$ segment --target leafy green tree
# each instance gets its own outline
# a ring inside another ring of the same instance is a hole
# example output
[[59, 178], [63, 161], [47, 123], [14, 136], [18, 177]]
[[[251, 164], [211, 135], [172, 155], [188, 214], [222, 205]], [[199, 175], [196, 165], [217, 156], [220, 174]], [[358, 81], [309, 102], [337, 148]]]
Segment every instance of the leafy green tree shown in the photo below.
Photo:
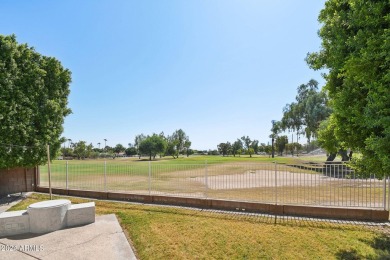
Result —
[[[254, 152], [254, 148], [252, 147], [253, 141], [248, 137], [250, 136], [242, 136], [241, 139], [244, 145], [245, 151], [246, 153], [250, 155], [251, 158]], [[255, 140], [257, 143], [255, 144], [258, 148], [258, 141]]]
[[243, 148], [243, 144], [241, 140], [239, 139], [238, 139], [233, 143], [232, 148], [232, 153], [235, 158], [236, 153], [237, 154], [241, 155], [241, 152]]
[[64, 118], [72, 112], [68, 107], [69, 85], [71, 81], [71, 72], [63, 67], [59, 61], [54, 58], [41, 55], [26, 44], [18, 44], [15, 35], [7, 36], [0, 35], [0, 134], [1, 138], [0, 153], [0, 168], [31, 167], [44, 163], [47, 159], [47, 151], [46, 144], [50, 144], [50, 154], [53, 159], [60, 148], [62, 141], [60, 137], [63, 131]]
[[279, 155], [283, 156], [282, 155], [284, 150], [285, 150], [286, 146], [288, 143], [288, 138], [285, 134], [284, 136], [278, 136], [275, 141], [275, 146], [276, 146], [279, 153]]
[[253, 140], [251, 144], [251, 148], [253, 148], [253, 153], [256, 154], [259, 152], [259, 141], [257, 140]]
[[147, 136], [139, 145], [139, 150], [141, 154], [145, 154], [149, 156], [149, 160], [152, 160], [152, 156], [154, 159], [157, 154], [165, 151], [167, 145], [166, 140], [159, 135], [155, 134], [151, 135], [153, 136]]
[[114, 154], [115, 152], [118, 156], [118, 154], [125, 151], [127, 149], [121, 144], [118, 144], [113, 148]]
[[219, 155], [219, 154], [218, 150], [210, 150], [206, 153], [209, 155]]
[[136, 148], [132, 146], [133, 147], [130, 147], [125, 150], [125, 154], [128, 156], [133, 156], [137, 154], [137, 152]]
[[192, 153], [190, 148], [192, 143], [190, 143], [192, 142], [188, 140], [188, 136], [187, 139], [184, 144], [185, 153], [187, 156], [188, 158], [190, 154], [191, 155]]
[[86, 157], [87, 149], [86, 142], [84, 141], [80, 141], [76, 143], [75, 142], [73, 151], [75, 156], [80, 160], [80, 159], [84, 159]]
[[225, 142], [227, 143], [221, 143], [217, 146], [219, 153], [223, 155], [224, 156], [229, 155], [231, 153], [232, 149], [232, 144], [231, 146], [230, 142]]
[[139, 150], [139, 147], [140, 143], [147, 137], [143, 134], [140, 134], [136, 136], [134, 142], [134, 146], [136, 149], [139, 156], [139, 160], [141, 158], [141, 154]]
[[73, 157], [73, 149], [69, 148], [62, 148], [61, 151], [64, 157]]
[[93, 146], [91, 142], [87, 147], [86, 145], [86, 157], [88, 158], [92, 158], [93, 155], [94, 157], [93, 152]]
[[183, 153], [184, 147], [185, 142], [189, 140], [185, 133], [182, 129], [181, 129], [174, 131], [173, 135], [172, 135], [174, 140], [175, 140], [177, 156], [177, 158], [180, 153]]
[[254, 152], [254, 148], [250, 147], [249, 147], [246, 152], [248, 152], [246, 153], [250, 155], [251, 158], [253, 153], [254, 154], [255, 150]]
[[283, 116], [279, 126], [281, 130], [289, 130], [296, 131], [298, 136], [301, 134], [305, 135], [309, 143], [311, 139], [317, 137], [317, 133], [320, 123], [330, 116], [331, 110], [327, 105], [328, 101], [326, 94], [322, 91], [318, 91], [318, 82], [312, 79], [306, 84], [301, 84], [297, 89], [296, 102], [289, 104], [287, 104], [283, 110]]
[[321, 69], [326, 68], [329, 72], [325, 75], [326, 83], [325, 89], [328, 93], [333, 110], [334, 136], [347, 147], [362, 155], [355, 159], [358, 169], [366, 173], [373, 173], [384, 176], [390, 174], [390, 87], [390, 64], [389, 60], [390, 46], [389, 22], [390, 2], [386, 0], [371, 1], [355, 0], [328, 0], [324, 8], [320, 13], [319, 17], [322, 27], [319, 32], [322, 42], [320, 51], [308, 55], [307, 62], [313, 69]]
[[176, 156], [176, 144], [175, 140], [170, 139], [170, 137], [168, 137], [166, 152], [166, 155], [169, 155], [172, 156], [175, 160]]
[[269, 155], [271, 155], [272, 151], [272, 146], [270, 145], [266, 145], [264, 148], [264, 152], [265, 152]]
[[244, 145], [244, 146], [245, 149], [249, 149], [251, 145], [252, 141], [249, 137], [250, 136], [242, 136], [241, 139]]
[[319, 129], [318, 141], [320, 146], [325, 149], [328, 153], [327, 161], [332, 161], [336, 158], [337, 154], [341, 155], [343, 161], [348, 161], [351, 159], [347, 153], [347, 144], [341, 140], [340, 141], [336, 135], [335, 137], [335, 131], [337, 124], [334, 119], [333, 115], [331, 115], [330, 118], [322, 122]]
[[177, 130], [171, 135], [166, 138], [167, 142], [168, 142], [167, 147], [166, 154], [171, 156], [174, 158], [178, 158], [180, 153], [181, 154], [185, 154], [189, 156], [188, 152], [191, 145], [189, 138], [182, 129], [178, 129], [180, 130]]

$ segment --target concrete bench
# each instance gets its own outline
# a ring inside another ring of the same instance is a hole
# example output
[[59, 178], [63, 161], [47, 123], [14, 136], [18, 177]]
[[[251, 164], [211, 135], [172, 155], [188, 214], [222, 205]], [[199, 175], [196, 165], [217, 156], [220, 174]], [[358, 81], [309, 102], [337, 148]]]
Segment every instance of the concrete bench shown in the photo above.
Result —
[[5, 212], [0, 214], [0, 237], [6, 236], [10, 236], [20, 234], [26, 233], [30, 232], [30, 228], [29, 217], [27, 210], [19, 210], [21, 211]]
[[85, 203], [70, 205], [67, 212], [67, 227], [71, 227], [83, 225], [93, 223], [95, 222], [95, 203], [93, 202], [87, 202], [89, 203]]
[[84, 225], [96, 222], [95, 221], [95, 202], [84, 203], [72, 205], [69, 200], [52, 200], [48, 201], [44, 201], [35, 203], [30, 205], [27, 210], [8, 212], [4, 212], [0, 214], [0, 237], [17, 235], [27, 233], [47, 233], [64, 228]]

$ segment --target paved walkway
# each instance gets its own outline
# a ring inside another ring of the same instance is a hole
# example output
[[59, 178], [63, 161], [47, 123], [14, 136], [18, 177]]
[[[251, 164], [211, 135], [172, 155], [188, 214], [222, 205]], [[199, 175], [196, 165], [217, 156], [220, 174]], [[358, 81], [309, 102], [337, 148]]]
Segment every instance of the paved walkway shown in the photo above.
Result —
[[[136, 259], [135, 255], [127, 240], [123, 231], [115, 215], [111, 214], [109, 215], [97, 216], [95, 223], [79, 227], [64, 229], [45, 234], [26, 234], [0, 238], [0, 259], [9, 260], [19, 259], [23, 260], [28, 259], [54, 259], [58, 260], [79, 259]], [[18, 203], [21, 200], [16, 200], [9, 204], [0, 204], [0, 213], [6, 210], [14, 204]]]

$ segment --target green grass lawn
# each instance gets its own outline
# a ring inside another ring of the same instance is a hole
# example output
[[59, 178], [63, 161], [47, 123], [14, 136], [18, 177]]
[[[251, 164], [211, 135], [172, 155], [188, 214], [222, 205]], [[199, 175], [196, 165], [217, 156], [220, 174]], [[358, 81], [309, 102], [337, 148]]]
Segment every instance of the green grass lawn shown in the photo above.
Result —
[[[293, 220], [278, 220], [274, 224], [274, 218], [232, 214], [226, 214], [179, 208], [101, 201], [96, 201], [96, 214], [116, 214], [124, 230], [133, 244], [140, 259], [390, 259], [390, 238], [380, 231], [360, 226], [335, 224], [328, 222], [301, 221]], [[32, 203], [48, 199], [48, 195], [35, 194], [11, 208], [11, 210], [19, 210], [24, 209]], [[89, 200], [77, 198], [68, 198], [74, 203], [81, 203]]]
[[[106, 160], [74, 160], [68, 161], [68, 167], [65, 161], [54, 161], [51, 166], [51, 175], [52, 187], [61, 188], [66, 188], [66, 166], [68, 170], [68, 189], [108, 191], [147, 194], [152, 193], [178, 196], [205, 197], [250, 201], [273, 202], [275, 198], [274, 177], [275, 169], [282, 174], [284, 172], [295, 176], [294, 183], [280, 177], [279, 183], [284, 185], [278, 192], [278, 203], [284, 203], [350, 206], [372, 206], [377, 207], [383, 204], [383, 185], [369, 187], [369, 183], [351, 182], [347, 180], [340, 180], [319, 184], [320, 178], [315, 170], [317, 166], [305, 165], [311, 169], [303, 169], [289, 166], [289, 164], [301, 164], [311, 158], [318, 161], [320, 156], [292, 157], [282, 157], [270, 158], [266, 156], [243, 156], [239, 157], [207, 156], [192, 156], [175, 159], [171, 157], [158, 158], [150, 163], [143, 159], [133, 158], [119, 158]], [[48, 180], [47, 167], [43, 165], [40, 169], [40, 186], [48, 186]], [[299, 185], [303, 178], [301, 174], [316, 174], [317, 178], [307, 177], [303, 185]], [[206, 173], [208, 184], [205, 185]], [[264, 179], [260, 180], [260, 174]], [[149, 182], [149, 172], [151, 178]]]
[[[236, 165], [256, 165], [256, 169], [262, 169], [262, 165], [269, 165], [273, 163], [282, 164], [301, 164], [306, 161], [299, 158], [301, 157], [280, 157], [270, 158], [267, 156], [259, 156], [255, 155], [251, 157], [247, 156], [234, 157], [232, 156], [201, 156], [181, 157], [177, 159], [170, 157], [157, 158], [151, 162], [152, 171], [160, 173], [169, 173], [191, 169], [202, 169], [206, 166], [223, 166], [235, 164]], [[149, 161], [141, 158], [132, 157], [130, 158], [120, 158], [104, 160], [105, 159], [91, 160], [72, 160], [68, 161], [58, 160], [54, 160], [51, 165], [51, 169], [53, 177], [61, 181], [65, 180], [66, 163], [68, 166], [68, 172], [77, 172], [78, 176], [87, 175], [93, 175], [97, 173], [103, 174], [105, 166], [107, 174], [115, 174], [128, 173], [131, 175], [147, 176], [149, 171]], [[41, 166], [40, 171], [42, 176], [42, 180], [46, 181], [48, 166]], [[210, 171], [211, 175], [218, 175], [222, 173]], [[226, 169], [224, 169], [222, 174], [226, 174]], [[289, 170], [295, 170], [291, 168]]]
[[[164, 157], [160, 158], [158, 156], [151, 162], [161, 164], [205, 164], [206, 162], [209, 164], [216, 164], [237, 162], [256, 163], [263, 162], [272, 163], [274, 162], [286, 164], [299, 164], [299, 163], [312, 161], [315, 162], [324, 162], [327, 158], [324, 156], [308, 156], [308, 155], [296, 157], [291, 157], [277, 156], [274, 158], [270, 158], [269, 156], [257, 155], [252, 155], [252, 158], [248, 155], [235, 156], [225, 156], [193, 155], [188, 157], [181, 155], [179, 158], [175, 159], [169, 156]], [[123, 163], [130, 164], [128, 163], [147, 164], [149, 159], [145, 157], [137, 158], [139, 157], [125, 157], [123, 158], [119, 157], [114, 159], [110, 158], [104, 159], [71, 160], [68, 161], [69, 164], [94, 164], [98, 162], [102, 162], [107, 161], [107, 163]], [[56, 164], [65, 164], [66, 161], [62, 160], [54, 160], [53, 162]]]

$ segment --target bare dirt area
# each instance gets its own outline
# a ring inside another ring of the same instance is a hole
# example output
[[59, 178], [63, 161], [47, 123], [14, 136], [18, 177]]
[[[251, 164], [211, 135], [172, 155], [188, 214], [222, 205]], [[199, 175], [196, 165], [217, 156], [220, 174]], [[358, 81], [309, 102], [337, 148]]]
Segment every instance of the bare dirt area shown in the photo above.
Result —
[[206, 177], [196, 177], [191, 179], [200, 182], [207, 186], [211, 189], [239, 189], [248, 188], [271, 187], [294, 186], [319, 186], [328, 183], [341, 183], [344, 181], [339, 179], [325, 176], [320, 174], [298, 173], [294, 173], [286, 171], [280, 171], [274, 172], [266, 170], [257, 170], [255, 171], [250, 171], [240, 174], [231, 174], [208, 176], [206, 182]]

